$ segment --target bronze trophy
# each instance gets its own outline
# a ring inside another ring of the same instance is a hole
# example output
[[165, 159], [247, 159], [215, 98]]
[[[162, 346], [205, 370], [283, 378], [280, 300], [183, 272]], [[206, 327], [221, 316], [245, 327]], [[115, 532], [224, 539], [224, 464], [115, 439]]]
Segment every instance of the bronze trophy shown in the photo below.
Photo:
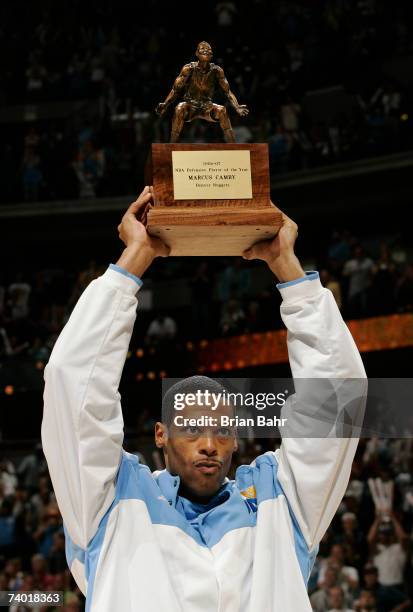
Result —
[[[212, 48], [204, 41], [199, 43], [196, 52], [198, 60], [184, 65], [165, 101], [157, 105], [156, 111], [161, 117], [171, 103], [182, 98], [175, 108], [171, 129], [170, 144], [152, 144], [151, 160], [148, 166], [148, 181], [152, 183], [154, 192], [154, 205], [147, 214], [148, 233], [162, 238], [171, 248], [171, 255], [201, 255], [206, 256], [239, 255], [256, 241], [275, 236], [281, 225], [281, 212], [270, 202], [270, 190], [268, 156], [268, 146], [264, 144], [236, 144], [227, 108], [212, 101], [216, 87], [221, 88], [234, 110], [242, 117], [247, 115], [249, 111], [245, 105], [240, 105], [230, 88], [222, 68], [212, 62]], [[177, 144], [184, 124], [198, 119], [219, 123], [223, 132], [225, 143], [205, 144]]]

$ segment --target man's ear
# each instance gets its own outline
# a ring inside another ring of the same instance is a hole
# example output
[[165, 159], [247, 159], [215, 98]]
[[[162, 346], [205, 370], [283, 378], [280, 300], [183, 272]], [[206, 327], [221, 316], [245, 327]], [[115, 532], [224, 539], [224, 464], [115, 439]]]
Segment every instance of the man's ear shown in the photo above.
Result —
[[158, 449], [159, 448], [165, 449], [168, 438], [167, 426], [163, 423], [161, 422], [157, 422], [156, 421], [154, 435], [155, 433], [155, 443]]

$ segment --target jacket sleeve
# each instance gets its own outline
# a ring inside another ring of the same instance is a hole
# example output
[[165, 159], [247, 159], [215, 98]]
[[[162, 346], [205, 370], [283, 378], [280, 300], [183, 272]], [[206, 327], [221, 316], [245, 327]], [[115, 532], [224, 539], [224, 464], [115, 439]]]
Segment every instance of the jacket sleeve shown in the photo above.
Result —
[[42, 442], [58, 504], [67, 530], [75, 545], [85, 549], [97, 530], [100, 521], [113, 501], [115, 488], [114, 483], [121, 458], [121, 450], [123, 439], [123, 421], [118, 387], [126, 357], [136, 315], [138, 285], [134, 280], [109, 268], [101, 277], [91, 282], [80, 298], [57, 341], [45, 370], [44, 409], [42, 427]]
[[[278, 478], [309, 549], [316, 547], [327, 529], [341, 501], [347, 487], [363, 418], [367, 385], [365, 370], [356, 345], [341, 315], [331, 292], [322, 286], [317, 273], [311, 273], [300, 282], [286, 283], [278, 286], [282, 295], [281, 316], [287, 328], [287, 339], [290, 364], [295, 384], [295, 393], [284, 406], [282, 416], [287, 418], [287, 424], [280, 449], [276, 453], [278, 464]], [[342, 412], [343, 407], [353, 414], [351, 422], [355, 425], [346, 437], [339, 437], [335, 420]]]

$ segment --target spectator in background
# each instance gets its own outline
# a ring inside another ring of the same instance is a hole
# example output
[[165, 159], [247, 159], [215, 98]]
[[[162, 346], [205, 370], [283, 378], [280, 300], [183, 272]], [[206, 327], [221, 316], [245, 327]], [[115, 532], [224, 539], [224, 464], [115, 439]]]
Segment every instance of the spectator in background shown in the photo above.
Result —
[[371, 277], [374, 265], [372, 259], [366, 256], [361, 245], [357, 245], [354, 249], [353, 258], [346, 262], [343, 269], [343, 276], [349, 278], [348, 293], [347, 299], [348, 301], [348, 312], [349, 316], [362, 316], [366, 314], [367, 310], [367, 304], [368, 292], [371, 282]]
[[260, 310], [260, 306], [258, 302], [254, 300], [249, 301], [246, 309], [245, 324], [245, 333], [254, 333], [262, 330], [262, 319]]
[[323, 579], [319, 581], [319, 588], [311, 595], [310, 600], [312, 607], [315, 612], [326, 612], [329, 608], [329, 593], [331, 588], [337, 586], [338, 577], [338, 573], [336, 569], [328, 565], [325, 569]]
[[39, 489], [40, 476], [46, 469], [46, 463], [43, 455], [41, 443], [38, 443], [35, 447], [34, 451], [23, 458], [17, 470], [18, 477], [22, 482], [29, 492], [31, 494], [35, 492]]
[[74, 168], [79, 181], [80, 191], [80, 197], [83, 198], [96, 197], [96, 192], [99, 182], [103, 175], [105, 166], [104, 151], [95, 148], [91, 140], [86, 140], [80, 150], [77, 159], [74, 163]]
[[38, 549], [39, 553], [46, 559], [49, 555], [52, 549], [54, 542], [54, 537], [57, 532], [61, 530], [61, 519], [57, 504], [50, 504], [45, 513], [42, 517], [39, 525], [33, 536], [34, 540], [37, 541]]
[[334, 586], [329, 589], [328, 594], [329, 607], [327, 612], [354, 612], [354, 610], [348, 608], [345, 603], [345, 597], [344, 592], [342, 588], [338, 586]]
[[340, 542], [344, 547], [347, 553], [347, 560], [352, 566], [361, 568], [361, 560], [363, 559], [366, 552], [366, 542], [362, 531], [358, 528], [356, 515], [352, 512], [346, 512], [341, 516], [342, 530], [342, 534], [340, 537]]
[[360, 596], [354, 603], [354, 607], [357, 612], [378, 612], [377, 607], [377, 602], [375, 594], [371, 591], [365, 589], [360, 592]]
[[291, 96], [287, 95], [285, 103], [281, 105], [280, 114], [280, 121], [281, 125], [285, 131], [293, 136], [296, 135], [299, 129], [299, 121], [301, 110], [300, 105], [294, 102]]
[[15, 526], [16, 521], [13, 513], [13, 507], [11, 499], [5, 498], [0, 505], [0, 557], [3, 556], [7, 558], [11, 556], [16, 541]]
[[7, 302], [11, 317], [14, 320], [22, 319], [27, 317], [29, 313], [29, 299], [31, 291], [31, 285], [23, 280], [23, 274], [18, 273], [14, 282], [9, 285], [7, 292]]
[[[53, 533], [53, 544], [49, 551], [48, 557], [48, 561], [50, 572], [53, 575], [63, 572], [67, 569], [67, 563], [65, 551], [65, 536], [62, 529]], [[56, 588], [56, 583], [53, 587]]]
[[222, 273], [220, 275], [218, 281], [218, 297], [220, 301], [225, 303], [232, 298], [242, 300], [249, 294], [251, 278], [250, 270], [243, 265], [243, 260], [240, 258], [236, 258], [234, 262], [226, 266]]
[[285, 131], [281, 124], [278, 124], [274, 134], [270, 136], [268, 141], [269, 147], [270, 166], [272, 171], [276, 173], [285, 173], [288, 169], [290, 151], [292, 150], [293, 142], [291, 135]]
[[373, 564], [369, 563], [364, 566], [363, 576], [365, 588], [374, 593], [377, 603], [377, 612], [401, 612], [408, 609], [412, 603], [407, 596], [400, 590], [394, 587], [388, 586], [383, 586], [378, 579], [378, 569]]
[[32, 57], [29, 65], [26, 71], [26, 89], [28, 94], [31, 101], [37, 101], [41, 100], [43, 91], [45, 86], [48, 74], [46, 68], [40, 63], [36, 57]]
[[404, 575], [404, 571], [407, 559], [406, 551], [408, 544], [408, 537], [403, 528], [392, 512], [387, 516], [385, 521], [380, 513], [377, 515], [369, 531], [367, 538], [371, 557], [375, 566], [378, 570], [378, 579], [381, 585], [392, 587], [403, 590]]
[[397, 280], [395, 294], [396, 292], [396, 304], [398, 312], [406, 312], [413, 311], [413, 264], [405, 264], [401, 277]]
[[351, 243], [352, 245], [353, 240], [347, 231], [334, 231], [331, 237], [330, 245], [329, 245], [327, 254], [330, 261], [337, 262], [340, 266], [344, 263], [351, 258], [352, 248]]
[[177, 325], [173, 318], [160, 312], [150, 324], [146, 333], [146, 343], [152, 346], [160, 346], [170, 344], [175, 339], [177, 332]]
[[37, 589], [43, 591], [49, 590], [53, 589], [54, 585], [54, 578], [48, 571], [47, 561], [43, 555], [39, 554], [34, 554], [31, 559], [31, 573], [33, 580], [33, 586], [31, 590]]
[[224, 303], [220, 324], [221, 333], [226, 336], [239, 334], [244, 332], [245, 328], [245, 314], [237, 299], [231, 299], [225, 305]]
[[333, 544], [331, 547], [329, 556], [321, 566], [318, 581], [319, 586], [324, 583], [324, 577], [327, 567], [333, 567], [337, 572], [337, 581], [339, 586], [344, 589], [346, 595], [355, 592], [359, 582], [359, 575], [357, 570], [354, 566], [345, 565], [345, 554], [343, 545], [339, 544]]
[[338, 306], [341, 311], [342, 308], [342, 296], [341, 287], [339, 283], [333, 275], [326, 269], [322, 269], [320, 272], [320, 279], [323, 285], [327, 288], [332, 292]]
[[38, 492], [32, 495], [31, 499], [31, 503], [33, 507], [34, 519], [37, 523], [45, 515], [48, 508], [50, 504], [55, 503], [55, 498], [54, 493], [51, 486], [50, 480], [48, 476], [43, 476], [39, 478], [38, 488]]
[[0, 462], [0, 484], [1, 488], [0, 493], [0, 502], [5, 498], [14, 494], [17, 483], [17, 479], [14, 466], [12, 462], [5, 459]]

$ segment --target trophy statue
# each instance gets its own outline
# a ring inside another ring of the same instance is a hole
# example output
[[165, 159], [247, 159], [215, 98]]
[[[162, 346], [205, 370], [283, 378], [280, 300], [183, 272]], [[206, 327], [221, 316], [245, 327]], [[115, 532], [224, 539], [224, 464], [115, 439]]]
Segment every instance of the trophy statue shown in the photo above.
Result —
[[237, 113], [241, 116], [246, 116], [249, 111], [245, 105], [240, 105], [231, 90], [222, 68], [215, 64], [211, 63], [212, 55], [212, 47], [204, 41], [199, 43], [196, 51], [197, 61], [185, 65], [176, 79], [171, 91], [163, 103], [159, 103], [156, 109], [157, 113], [162, 116], [170, 104], [183, 94], [183, 101], [176, 106], [172, 123], [170, 143], [178, 142], [184, 122], [190, 122], [195, 119], [202, 119], [212, 122], [219, 122], [226, 142], [234, 143], [235, 140], [229, 116], [225, 106], [214, 103], [212, 99], [216, 87], [220, 87]]
[[[206, 256], [239, 255], [257, 241], [275, 237], [281, 225], [281, 213], [270, 201], [268, 146], [264, 144], [236, 144], [229, 116], [226, 107], [212, 102], [216, 87], [220, 87], [236, 112], [242, 117], [247, 115], [249, 111], [245, 105], [240, 105], [230, 88], [222, 68], [211, 62], [212, 50], [208, 42], [199, 43], [196, 52], [198, 60], [185, 65], [176, 79], [170, 92], [164, 102], [157, 104], [156, 111], [162, 117], [170, 104], [179, 98], [183, 98], [175, 107], [169, 144], [152, 144], [151, 158], [147, 168], [147, 181], [153, 185], [154, 203], [147, 216], [147, 229], [150, 234], [162, 238], [171, 248], [170, 255], [201, 255]], [[225, 143], [204, 144], [178, 144], [183, 125], [196, 119], [219, 123], [223, 132]]]

